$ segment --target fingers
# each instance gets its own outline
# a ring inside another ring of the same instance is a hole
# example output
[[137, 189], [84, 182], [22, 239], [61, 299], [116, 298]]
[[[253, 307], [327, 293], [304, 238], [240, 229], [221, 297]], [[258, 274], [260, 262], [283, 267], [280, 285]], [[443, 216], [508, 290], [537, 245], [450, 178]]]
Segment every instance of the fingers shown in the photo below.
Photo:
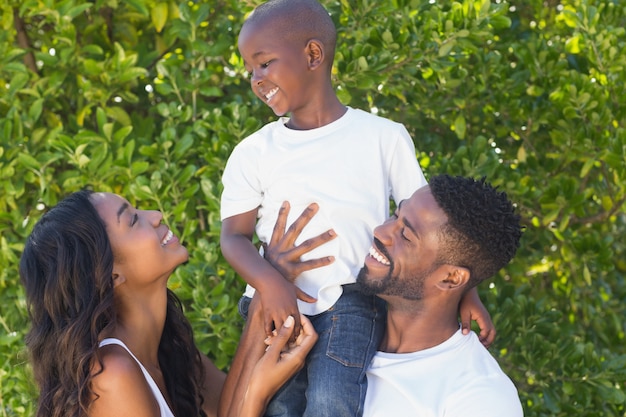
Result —
[[[281, 338], [276, 337], [281, 333], [275, 330], [273, 331], [271, 336], [269, 336], [263, 341], [267, 347], [265, 351], [269, 350], [269, 346], [278, 345], [281, 351], [293, 353], [296, 348], [300, 347], [308, 352], [316, 342], [318, 338], [318, 335], [309, 319], [304, 314], [299, 314], [300, 321], [302, 324], [299, 333], [295, 339], [295, 341], [290, 341], [292, 340], [297, 329], [295, 326], [295, 320], [292, 315], [288, 317], [283, 324], [283, 328], [291, 328], [292, 318], [294, 324], [293, 326], [296, 330], [292, 331], [283, 330], [283, 335], [289, 335], [286, 342]], [[285, 348], [285, 343], [288, 346]]]
[[295, 313], [286, 314], [286, 318], [283, 319], [284, 316], [274, 318], [273, 323], [272, 331], [267, 335], [275, 335], [278, 330], [285, 326], [286, 321], [290, 316], [294, 320], [294, 324], [288, 327], [293, 327], [296, 329], [294, 330], [289, 341], [294, 342], [301, 328], [300, 314], [296, 307]]
[[462, 314], [460, 318], [461, 322], [462, 334], [466, 335], [470, 333], [471, 327], [471, 318], [470, 314], [464, 315]]
[[290, 209], [290, 205], [288, 201], [284, 201], [279, 210], [279, 214], [273, 229], [272, 235], [270, 241], [270, 245], [275, 245], [281, 240], [284, 235], [288, 216]]
[[295, 342], [296, 338], [298, 335], [300, 331], [301, 327], [301, 321], [299, 311], [297, 314], [288, 316], [288, 318], [290, 317], [294, 318], [294, 327], [295, 329], [291, 335], [290, 340], [290, 342]]
[[[305, 316], [301, 314], [299, 316], [302, 326], [298, 335], [295, 341], [291, 341], [294, 335], [289, 329], [292, 316], [286, 320], [281, 331], [267, 343], [273, 349], [282, 353], [281, 359], [284, 360], [288, 357], [295, 361], [299, 360], [303, 361], [318, 339], [318, 335], [309, 319]], [[283, 338], [278, 336], [284, 335]], [[271, 349], [268, 346], [267, 350]]]
[[276, 335], [269, 340], [268, 342], [266, 338], [266, 343], [268, 346], [266, 350], [266, 354], [277, 359], [285, 346], [286, 346], [293, 334], [294, 329], [295, 325], [295, 320], [293, 316], [288, 316], [282, 326], [276, 334]]
[[313, 346], [317, 342], [318, 336], [312, 324], [309, 319], [305, 316], [301, 314], [300, 318], [302, 325], [302, 329], [296, 341], [297, 345], [301, 347], [308, 352]]
[[481, 329], [479, 336], [479, 339], [482, 344], [487, 348], [489, 348], [494, 341], [496, 336], [496, 331], [494, 327], [486, 329]]
[[271, 239], [270, 240], [270, 246], [275, 246], [280, 242], [288, 247], [293, 246], [296, 239], [300, 234], [304, 227], [306, 226], [319, 210], [317, 203], [311, 203], [294, 222], [290, 226], [286, 233], [285, 231], [286, 225], [291, 206], [287, 200], [281, 205], [276, 223], [275, 223]]
[[[264, 330], [266, 335], [271, 335], [274, 328], [278, 326], [279, 323], [276, 322], [271, 315], [267, 314], [264, 314]], [[282, 325], [282, 320], [280, 324]]]
[[319, 206], [315, 203], [311, 203], [293, 223], [289, 227], [285, 232], [285, 228], [290, 207], [288, 202], [284, 202], [280, 209], [278, 218], [273, 231], [270, 246], [283, 248], [285, 252], [294, 251], [294, 256], [299, 256], [334, 238], [334, 231], [332, 234], [326, 233], [315, 238], [308, 240], [301, 244], [294, 250], [296, 240], [300, 235], [302, 231], [319, 210]]
[[496, 331], [495, 327], [493, 323], [488, 315], [484, 315], [476, 317], [476, 322], [480, 329], [479, 335], [479, 339], [483, 345], [487, 348], [494, 342], [496, 335]]
[[[292, 249], [294, 255], [299, 257], [305, 254], [335, 238], [336, 234], [334, 230], [331, 229], [321, 234], [306, 240], [297, 246]], [[328, 262], [329, 259], [321, 258], [324, 262]], [[317, 265], [314, 267], [324, 266], [323, 264]]]
[[292, 244], [295, 242], [295, 238], [300, 235], [301, 232], [319, 210], [319, 207], [317, 203], [311, 203], [304, 210], [300, 215], [289, 227], [286, 234], [289, 238], [293, 237], [290, 243]]
[[313, 303], [317, 301], [317, 299], [309, 295], [303, 291], [299, 288], [296, 287], [296, 295], [298, 299], [308, 303]]

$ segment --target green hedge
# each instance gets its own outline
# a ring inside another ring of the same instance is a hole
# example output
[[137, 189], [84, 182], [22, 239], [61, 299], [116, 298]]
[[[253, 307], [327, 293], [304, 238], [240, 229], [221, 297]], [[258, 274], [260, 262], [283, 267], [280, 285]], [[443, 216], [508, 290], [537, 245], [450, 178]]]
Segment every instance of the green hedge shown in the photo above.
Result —
[[[339, 29], [339, 43], [335, 65], [336, 86], [343, 102], [403, 122], [414, 137], [420, 162], [427, 176], [442, 172], [486, 177], [516, 200], [527, 227], [517, 258], [480, 292], [494, 319], [499, 334], [492, 351], [518, 387], [526, 416], [626, 416], [625, 308], [626, 304], [625, 198], [626, 176], [626, 5], [620, 0], [429, 1], [425, 0], [325, 0]], [[0, 383], [0, 416], [30, 416], [36, 396], [22, 340], [28, 326], [17, 266], [25, 238], [41, 213], [68, 193], [87, 185], [122, 194], [142, 208], [159, 208], [190, 250], [190, 262], [177, 270], [170, 284], [184, 301], [201, 347], [225, 370], [235, 349], [241, 325], [235, 305], [244, 285], [222, 258], [218, 245], [220, 174], [233, 145], [274, 117], [251, 93], [236, 46], [236, 35], [245, 16], [258, 1], [200, 0], [185, 2], [146, 0], [47, 0], [4, 0], [0, 5]]]

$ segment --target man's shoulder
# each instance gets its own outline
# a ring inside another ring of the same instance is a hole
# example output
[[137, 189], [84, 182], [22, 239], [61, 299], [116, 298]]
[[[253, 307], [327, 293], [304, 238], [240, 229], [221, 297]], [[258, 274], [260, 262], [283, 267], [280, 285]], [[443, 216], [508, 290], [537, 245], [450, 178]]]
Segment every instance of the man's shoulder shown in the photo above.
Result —
[[463, 338], [468, 342], [464, 344], [465, 369], [461, 371], [464, 377], [457, 380], [456, 393], [450, 397], [451, 402], [449, 406], [457, 409], [459, 415], [470, 416], [478, 415], [487, 416], [505, 415], [510, 416], [522, 416], [522, 410], [517, 389], [510, 377], [504, 372], [496, 359], [479, 341], [477, 336], [472, 332]]
[[[392, 415], [391, 411], [399, 408], [401, 412], [393, 415], [425, 415], [457, 417], [522, 417], [522, 409], [517, 390], [510, 378], [504, 373], [495, 358], [482, 345], [475, 334], [463, 335], [460, 330], [449, 339], [435, 347], [411, 353], [399, 354], [377, 353], [368, 371], [368, 401], [365, 415]], [[407, 388], [399, 391], [398, 386]], [[379, 410], [386, 410], [384, 414]]]

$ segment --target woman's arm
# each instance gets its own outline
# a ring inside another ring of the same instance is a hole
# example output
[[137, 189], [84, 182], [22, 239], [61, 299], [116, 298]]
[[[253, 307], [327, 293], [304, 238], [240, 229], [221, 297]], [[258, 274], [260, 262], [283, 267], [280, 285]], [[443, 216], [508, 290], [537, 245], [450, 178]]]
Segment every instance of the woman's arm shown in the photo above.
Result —
[[269, 346], [265, 343], [266, 336], [263, 327], [262, 317], [256, 295], [250, 307], [249, 316], [230, 370], [225, 382], [220, 401], [218, 416], [223, 417], [257, 417], [262, 415], [269, 401], [279, 388], [304, 365], [305, 358], [317, 340], [317, 336], [310, 322], [304, 316], [300, 317], [303, 326], [299, 336], [293, 344], [288, 345], [288, 341], [292, 334], [295, 320], [291, 316], [287, 319], [274, 338]]
[[218, 406], [226, 378], [226, 374], [217, 368], [209, 358], [201, 354], [202, 364], [204, 368], [204, 376], [205, 380], [203, 385], [201, 388], [201, 393], [203, 397], [203, 401], [202, 408], [208, 417], [218, 417]]

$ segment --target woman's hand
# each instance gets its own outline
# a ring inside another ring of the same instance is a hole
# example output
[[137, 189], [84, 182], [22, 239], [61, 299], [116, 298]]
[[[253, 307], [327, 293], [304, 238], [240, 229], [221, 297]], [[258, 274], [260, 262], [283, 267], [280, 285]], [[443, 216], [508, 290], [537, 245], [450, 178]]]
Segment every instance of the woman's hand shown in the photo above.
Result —
[[278, 330], [277, 334], [271, 337], [264, 354], [259, 360], [252, 371], [248, 388], [243, 401], [241, 416], [257, 416], [259, 411], [264, 411], [267, 403], [283, 384], [304, 366], [306, 356], [317, 341], [318, 336], [309, 320], [302, 314], [300, 320], [302, 328], [294, 343], [288, 343], [294, 329], [295, 319], [290, 315], [285, 321], [282, 328]]
[[299, 317], [302, 324], [299, 334], [294, 343], [289, 344], [289, 340], [295, 329], [295, 321], [293, 317], [288, 317], [272, 338], [269, 346], [263, 341], [267, 339], [263, 327], [263, 316], [258, 295], [256, 293], [251, 302], [247, 321], [221, 395], [218, 416], [223, 417], [256, 417], [262, 415], [269, 401], [282, 385], [303, 366], [306, 356], [317, 340], [318, 336], [309, 320], [303, 314]]

